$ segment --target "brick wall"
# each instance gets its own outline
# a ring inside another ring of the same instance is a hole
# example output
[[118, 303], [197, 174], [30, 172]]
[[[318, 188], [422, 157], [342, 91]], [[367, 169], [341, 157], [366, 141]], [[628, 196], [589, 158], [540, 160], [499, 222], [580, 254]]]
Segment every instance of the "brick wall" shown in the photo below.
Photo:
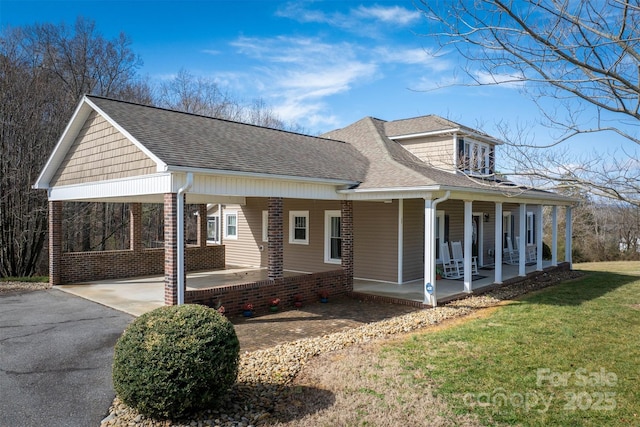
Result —
[[186, 290], [185, 297], [185, 303], [196, 303], [215, 307], [219, 304], [223, 305], [227, 314], [232, 315], [241, 314], [243, 304], [249, 303], [253, 304], [255, 313], [267, 313], [269, 309], [269, 301], [274, 298], [281, 298], [280, 309], [285, 310], [294, 308], [294, 296], [301, 295], [304, 304], [319, 301], [318, 293], [322, 290], [328, 291], [329, 297], [348, 294], [351, 289], [343, 269], [331, 271], [322, 272], [284, 278], [276, 280], [266, 280], [248, 283], [222, 286], [208, 289], [192, 290]]
[[[164, 260], [165, 256], [163, 247], [138, 251], [128, 250], [61, 253], [59, 264], [59, 282], [54, 284], [73, 283], [118, 278], [136, 277], [150, 275], [162, 275], [165, 270]], [[187, 272], [225, 268], [225, 250], [224, 246], [215, 245], [203, 247], [187, 247], [185, 255]]]

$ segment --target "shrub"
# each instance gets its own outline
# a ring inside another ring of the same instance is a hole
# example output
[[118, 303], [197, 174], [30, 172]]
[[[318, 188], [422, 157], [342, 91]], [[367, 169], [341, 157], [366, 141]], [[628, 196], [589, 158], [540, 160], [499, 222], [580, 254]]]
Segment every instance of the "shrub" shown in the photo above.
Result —
[[150, 417], [179, 419], [200, 410], [217, 405], [222, 397], [236, 381], [239, 358], [239, 342], [232, 324], [223, 316], [213, 309], [197, 305], [182, 305], [161, 307], [143, 315], [130, 324], [116, 343], [113, 368], [113, 379], [115, 390], [122, 401], [142, 414]]

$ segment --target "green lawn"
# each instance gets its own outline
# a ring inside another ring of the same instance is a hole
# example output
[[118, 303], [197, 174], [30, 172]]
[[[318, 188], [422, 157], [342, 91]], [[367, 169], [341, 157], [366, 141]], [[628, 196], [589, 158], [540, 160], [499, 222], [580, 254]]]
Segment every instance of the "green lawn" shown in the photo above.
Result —
[[419, 380], [435, 383], [437, 392], [458, 414], [473, 413], [486, 425], [561, 426], [583, 426], [640, 425], [640, 262], [575, 265], [586, 273], [582, 279], [561, 284], [524, 297], [498, 309], [488, 316], [433, 333], [417, 335], [399, 345], [386, 347], [384, 351], [387, 357], [399, 358], [406, 371], [407, 387]]

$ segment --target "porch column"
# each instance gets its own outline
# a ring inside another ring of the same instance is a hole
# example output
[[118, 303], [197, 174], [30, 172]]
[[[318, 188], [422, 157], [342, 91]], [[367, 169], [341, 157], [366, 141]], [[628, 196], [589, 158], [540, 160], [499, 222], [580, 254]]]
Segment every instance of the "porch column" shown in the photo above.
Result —
[[495, 237], [494, 235], [495, 243], [495, 258], [494, 256], [495, 277], [494, 281], [497, 285], [502, 283], [502, 268], [503, 246], [503, 206], [502, 202], [497, 202], [495, 205]]
[[223, 240], [225, 232], [224, 233], [225, 228], [223, 210], [225, 206], [226, 205], [218, 204], [218, 243], [223, 246]]
[[48, 241], [49, 249], [49, 284], [53, 286], [62, 284], [61, 264], [62, 252], [62, 238], [63, 232], [62, 228], [63, 210], [63, 201], [49, 201], [49, 237]]
[[553, 205], [552, 208], [552, 248], [551, 246], [552, 257], [551, 262], [553, 267], [557, 266], [557, 254], [558, 236], [557, 231], [558, 233], [557, 210], [557, 206]]
[[519, 264], [519, 276], [526, 277], [526, 204], [522, 202], [519, 206], [519, 237], [518, 242]]
[[353, 273], [354, 275], [353, 256], [353, 201], [342, 200], [341, 203], [341, 263], [346, 275], [346, 284], [347, 291], [353, 291]]
[[164, 196], [164, 244], [165, 288], [165, 305], [177, 305], [178, 301], [178, 258], [177, 254], [178, 250], [177, 219], [177, 193], [166, 193]]
[[197, 237], [197, 243], [198, 247], [206, 247], [207, 243], [207, 204], [199, 204], [198, 207], [197, 228], [198, 232]]
[[142, 207], [141, 203], [129, 203], [130, 219], [130, 251], [138, 252], [143, 250], [142, 233]]
[[472, 243], [473, 235], [472, 237], [473, 228], [472, 201], [464, 201], [464, 292], [472, 293]]
[[404, 217], [404, 199], [398, 199], [398, 235], [397, 258], [397, 283], [402, 285], [403, 281], [403, 261], [404, 253], [403, 255], [404, 245], [403, 241], [404, 229], [403, 225]]
[[267, 245], [268, 249], [268, 278], [271, 280], [283, 279], [283, 199], [280, 197], [270, 197], [268, 201], [268, 241]]
[[569, 263], [571, 270], [572, 268], [572, 208], [569, 206], [566, 207], [565, 232], [565, 262]]
[[538, 205], [536, 212], [536, 258], [537, 262], [536, 269], [538, 271], [543, 271], [543, 205]]
[[435, 260], [436, 256], [435, 237], [436, 215], [436, 205], [432, 199], [425, 199], [424, 222], [424, 230], [425, 234], [424, 239], [424, 282], [423, 287], [424, 297], [423, 304], [430, 304], [435, 308], [437, 304], [436, 289], [436, 275]]

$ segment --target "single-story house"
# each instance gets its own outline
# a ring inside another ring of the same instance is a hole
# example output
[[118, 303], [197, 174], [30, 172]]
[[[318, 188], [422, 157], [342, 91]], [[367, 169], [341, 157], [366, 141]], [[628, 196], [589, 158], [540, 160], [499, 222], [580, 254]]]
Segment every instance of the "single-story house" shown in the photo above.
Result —
[[[165, 304], [199, 301], [217, 295], [219, 291], [185, 291], [185, 271], [221, 268], [228, 264], [267, 268], [268, 279], [251, 285], [250, 289], [269, 288], [286, 293], [312, 293], [328, 286], [333, 293], [350, 293], [355, 278], [400, 284], [422, 279], [425, 304], [437, 304], [437, 274], [448, 265], [450, 243], [459, 242], [463, 252], [457, 264], [466, 291], [471, 291], [475, 267], [494, 265], [495, 283], [502, 283], [502, 263], [509, 262], [518, 265], [520, 275], [525, 275], [525, 264], [533, 262], [542, 270], [542, 206], [552, 207], [552, 265], [558, 265], [558, 208], [563, 208], [566, 216], [565, 261], [571, 263], [571, 199], [552, 192], [518, 186], [495, 175], [496, 147], [502, 143], [494, 137], [435, 115], [388, 122], [368, 116], [344, 128], [317, 137], [98, 97], [84, 96], [34, 186], [48, 191], [50, 210], [50, 280], [52, 285], [115, 277], [165, 273]], [[61, 206], [66, 201], [122, 202], [131, 204], [131, 246], [129, 250], [86, 253], [64, 253], [62, 249]], [[140, 242], [140, 203], [159, 203], [164, 205], [164, 248], [144, 249]], [[198, 243], [187, 246], [184, 240], [184, 204], [198, 204]]]

